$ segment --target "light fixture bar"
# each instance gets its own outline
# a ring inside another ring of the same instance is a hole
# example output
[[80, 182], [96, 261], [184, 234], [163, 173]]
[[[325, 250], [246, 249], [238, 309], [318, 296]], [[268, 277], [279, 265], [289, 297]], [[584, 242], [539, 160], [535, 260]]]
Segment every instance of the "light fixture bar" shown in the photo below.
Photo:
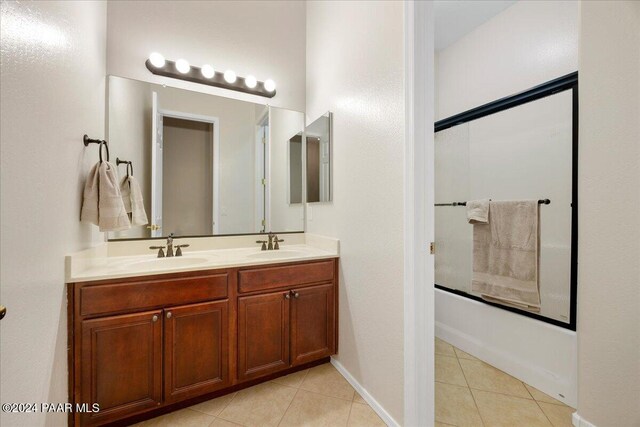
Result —
[[147, 69], [154, 74], [163, 76], [192, 82], [256, 95], [269, 98], [273, 98], [276, 94], [276, 90], [270, 91], [266, 90], [264, 82], [258, 81], [254, 88], [248, 87], [245, 82], [245, 78], [238, 76], [234, 82], [230, 83], [225, 80], [223, 72], [215, 71], [213, 78], [208, 78], [204, 77], [200, 67], [191, 65], [188, 72], [184, 73], [179, 72], [174, 61], [165, 60], [164, 65], [160, 67], [154, 66], [148, 58], [145, 63]]

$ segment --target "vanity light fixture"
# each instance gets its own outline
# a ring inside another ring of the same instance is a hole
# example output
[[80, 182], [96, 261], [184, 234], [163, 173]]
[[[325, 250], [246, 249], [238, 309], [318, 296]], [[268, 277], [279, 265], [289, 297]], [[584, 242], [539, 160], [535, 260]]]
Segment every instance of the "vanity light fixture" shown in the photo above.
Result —
[[164, 57], [160, 54], [156, 52], [150, 54], [149, 60], [154, 67], [159, 68], [164, 67], [166, 62]]
[[245, 79], [245, 83], [248, 88], [255, 88], [257, 84], [257, 79], [252, 75], [248, 75]]
[[268, 79], [264, 82], [264, 88], [269, 92], [274, 92], [276, 87], [274, 80]]
[[215, 73], [215, 71], [212, 66], [211, 66], [207, 64], [202, 66], [201, 71], [202, 74], [205, 78], [210, 79], [214, 77]]
[[229, 83], [235, 83], [237, 79], [237, 77], [234, 71], [230, 70], [228, 70], [224, 72], [224, 79]]
[[149, 57], [145, 63], [148, 70], [153, 74], [222, 88], [256, 95], [271, 98], [275, 96], [276, 92], [276, 84], [271, 78], [263, 82], [257, 80], [253, 75], [249, 75], [245, 78], [237, 76], [234, 71], [228, 70], [223, 73], [216, 71], [212, 66], [207, 64], [200, 67], [191, 65], [184, 59], [179, 59], [176, 61], [166, 60], [160, 53], [154, 52]]
[[176, 69], [180, 72], [180, 73], [185, 74], [189, 72], [191, 67], [187, 61], [183, 59], [178, 59], [175, 64]]

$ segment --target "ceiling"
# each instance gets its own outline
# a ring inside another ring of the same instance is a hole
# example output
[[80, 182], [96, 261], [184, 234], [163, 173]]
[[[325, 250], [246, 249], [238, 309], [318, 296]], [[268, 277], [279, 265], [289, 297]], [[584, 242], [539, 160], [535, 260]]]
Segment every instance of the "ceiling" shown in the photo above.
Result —
[[435, 48], [437, 52], [449, 46], [482, 24], [503, 11], [510, 6], [514, 4], [517, 0], [442, 0], [434, 2], [435, 12]]

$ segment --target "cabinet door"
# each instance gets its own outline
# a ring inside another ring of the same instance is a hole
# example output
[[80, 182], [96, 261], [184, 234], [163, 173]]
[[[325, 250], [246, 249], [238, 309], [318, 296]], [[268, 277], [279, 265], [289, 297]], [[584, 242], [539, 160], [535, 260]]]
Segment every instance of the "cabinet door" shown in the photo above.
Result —
[[292, 365], [297, 365], [335, 354], [335, 309], [334, 284], [327, 284], [292, 290], [293, 297], [291, 307], [291, 351]]
[[157, 406], [162, 401], [162, 311], [151, 311], [82, 321], [81, 354], [81, 403], [99, 403], [100, 411], [92, 414], [86, 413], [81, 414], [82, 425], [90, 425], [110, 421]]
[[218, 390], [229, 385], [228, 342], [228, 300], [214, 302], [188, 305], [165, 309], [165, 398], [168, 403], [194, 396]]
[[238, 298], [238, 361], [239, 379], [244, 380], [263, 376], [289, 367], [289, 309], [290, 295], [288, 291], [271, 293]]

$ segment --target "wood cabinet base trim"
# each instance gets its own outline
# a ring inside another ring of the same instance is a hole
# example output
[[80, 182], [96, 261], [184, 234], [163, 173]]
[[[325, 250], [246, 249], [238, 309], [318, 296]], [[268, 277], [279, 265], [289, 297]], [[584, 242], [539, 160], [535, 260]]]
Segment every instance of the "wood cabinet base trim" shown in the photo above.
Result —
[[152, 409], [146, 412], [116, 421], [105, 425], [111, 427], [122, 427], [127, 426], [150, 419], [155, 417], [182, 409], [228, 394], [239, 391], [246, 388], [303, 370], [316, 366], [330, 362], [331, 357], [326, 357], [321, 359], [301, 365], [295, 366], [281, 371], [277, 373], [267, 375], [258, 379], [246, 381], [236, 385], [214, 392], [163, 406], [156, 409]]

